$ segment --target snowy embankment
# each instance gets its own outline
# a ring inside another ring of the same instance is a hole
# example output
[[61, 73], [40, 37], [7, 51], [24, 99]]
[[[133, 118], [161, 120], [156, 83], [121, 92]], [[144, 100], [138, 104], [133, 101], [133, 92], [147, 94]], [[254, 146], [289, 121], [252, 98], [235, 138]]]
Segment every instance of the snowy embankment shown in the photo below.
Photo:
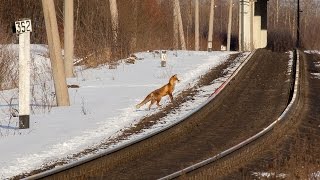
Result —
[[[106, 65], [93, 69], [76, 68], [76, 74], [75, 78], [68, 79], [68, 84], [78, 84], [80, 88], [69, 89], [71, 107], [52, 107], [55, 102], [54, 91], [49, 61], [47, 57], [47, 47], [40, 45], [32, 45], [32, 69], [31, 86], [32, 97], [30, 129], [18, 130], [18, 118], [11, 116], [18, 107], [18, 89], [0, 91], [0, 173], [0, 178], [6, 178], [36, 169], [57, 159], [62, 158], [98, 144], [103, 140], [121, 135], [121, 130], [137, 123], [142, 117], [160, 111], [155, 105], [149, 112], [146, 106], [141, 107], [139, 111], [135, 109], [135, 105], [141, 101], [149, 93], [167, 83], [169, 78], [176, 73], [181, 81], [177, 84], [174, 95], [195, 84], [201, 75], [205, 74], [210, 69], [226, 61], [230, 54], [236, 52], [214, 52], [168, 51], [167, 66], [161, 68], [159, 54], [144, 52], [135, 54], [140, 59], [133, 64], [120, 63], [116, 69], [111, 69]], [[193, 102], [186, 102], [174, 113], [167, 116], [162, 122], [169, 123], [175, 121], [206, 100], [211, 93], [225, 80], [219, 78], [209, 86], [202, 89]], [[229, 76], [240, 63], [240, 61], [227, 71]], [[164, 106], [170, 101], [167, 97], [160, 102]], [[11, 50], [17, 52], [17, 46], [10, 46]], [[150, 130], [162, 127], [164, 123], [155, 126]], [[137, 135], [130, 138], [137, 138]]]
[[[303, 52], [310, 54], [316, 54], [320, 55], [320, 51], [316, 50], [306, 50]], [[320, 79], [320, 73], [312, 73], [310, 74], [314, 77], [312, 78]], [[318, 67], [320, 66], [320, 63], [318, 62], [314, 62], [315, 66]]]

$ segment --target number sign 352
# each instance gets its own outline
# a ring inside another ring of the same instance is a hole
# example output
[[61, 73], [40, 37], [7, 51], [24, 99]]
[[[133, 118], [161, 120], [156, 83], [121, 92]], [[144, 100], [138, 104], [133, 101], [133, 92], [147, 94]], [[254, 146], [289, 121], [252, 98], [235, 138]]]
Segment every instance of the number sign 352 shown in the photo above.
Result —
[[15, 23], [16, 33], [20, 34], [26, 32], [32, 32], [32, 28], [31, 21], [29, 18], [29, 20], [25, 20], [17, 21]]

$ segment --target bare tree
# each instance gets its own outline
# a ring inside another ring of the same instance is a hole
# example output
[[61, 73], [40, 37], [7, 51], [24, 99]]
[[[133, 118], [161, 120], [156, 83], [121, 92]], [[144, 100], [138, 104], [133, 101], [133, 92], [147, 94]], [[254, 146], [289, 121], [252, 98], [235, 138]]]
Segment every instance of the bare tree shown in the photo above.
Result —
[[276, 0], [276, 25], [278, 25], [279, 21], [279, 0]]
[[111, 19], [112, 28], [113, 38], [113, 43], [115, 46], [116, 48], [118, 45], [118, 40], [119, 24], [118, 13], [117, 4], [116, 0], [109, 0], [110, 5]]
[[138, 20], [138, 0], [131, 0], [133, 5], [132, 15], [133, 17], [133, 24], [134, 22], [132, 29], [133, 29], [133, 33], [131, 33], [130, 50], [132, 52], [136, 50], [137, 42], [137, 36]]
[[[173, 4], [175, 0], [170, 1], [158, 0], [147, 0], [143, 1], [137, 0], [117, 1], [116, 7], [118, 20], [114, 27], [112, 26], [111, 5], [116, 0], [93, 0], [87, 1], [73, 0], [75, 9], [74, 12], [74, 36], [75, 40], [74, 48], [75, 56], [86, 59], [87, 65], [95, 66], [100, 63], [108, 63], [121, 57], [127, 56], [129, 52], [160, 48], [170, 48], [174, 47], [174, 42], [177, 42], [176, 48], [181, 46], [181, 36], [179, 23], [179, 19], [174, 20], [172, 16], [174, 12]], [[43, 44], [47, 41], [45, 32], [44, 19], [41, 8], [41, 1], [27, 0], [20, 1], [2, 0], [0, 6], [0, 40], [2, 44], [11, 43], [17, 43], [17, 38], [12, 36], [11, 27], [11, 23], [22, 17], [28, 17], [33, 20], [33, 26], [37, 33], [31, 33], [31, 43]], [[291, 47], [296, 38], [296, 26], [297, 22], [296, 5], [296, 0], [269, 0], [268, 13], [268, 45], [276, 48], [274, 49], [285, 49], [279, 47]], [[207, 36], [210, 23], [209, 18], [210, 2], [213, 0], [179, 0], [182, 22], [187, 24], [187, 28], [181, 28], [186, 33], [184, 37], [189, 50], [198, 44], [198, 49], [205, 47], [211, 35]], [[320, 28], [320, 22], [319, 9], [320, 2], [316, 0], [303, 0], [301, 3], [301, 41], [303, 46], [312, 49], [320, 49], [320, 42], [317, 30]], [[212, 47], [218, 49], [222, 43], [225, 44], [227, 40], [228, 14], [229, 0], [227, 1], [215, 1], [216, 7], [214, 13], [212, 43]], [[64, 0], [55, 0], [56, 4], [58, 29], [62, 42], [64, 39], [63, 4]], [[233, 13], [238, 14], [232, 16], [232, 27], [231, 31], [232, 37], [238, 38], [239, 20], [239, 6], [233, 6]], [[201, 11], [200, 25], [197, 29], [195, 19], [199, 19], [199, 11], [194, 12], [198, 1]], [[168, 33], [168, 29], [172, 29], [176, 30], [176, 41], [172, 33]], [[112, 53], [116, 45], [119, 52], [118, 56]], [[238, 4], [240, 1], [232, 1]], [[117, 38], [117, 44], [113, 43]]]
[[195, 50], [198, 51], [199, 49], [199, 0], [195, 0]]
[[185, 42], [184, 33], [182, 19], [180, 9], [180, 5], [179, 0], [174, 0], [174, 10], [176, 13], [175, 12], [176, 18], [175, 16], [175, 21], [178, 21], [179, 32], [180, 38], [181, 48], [182, 50], [186, 50], [186, 46]]
[[43, 10], [44, 14], [48, 40], [52, 70], [54, 81], [54, 83], [58, 106], [69, 106], [70, 104], [69, 100], [69, 96], [67, 87], [64, 66], [64, 64], [62, 60], [61, 48], [58, 29], [56, 16], [54, 3], [53, 0], [42, 0]]
[[173, 2], [173, 39], [174, 47], [175, 49], [179, 49], [179, 29], [178, 16], [178, 12], [176, 6], [175, 0]]
[[64, 61], [65, 71], [66, 77], [72, 77], [74, 76], [73, 71], [73, 66], [74, 42], [73, 37], [74, 33], [73, 28], [73, 18], [74, 20], [73, 11], [73, 0], [64, 0]]
[[188, 49], [191, 49], [192, 43], [190, 41], [191, 37], [190, 33], [191, 35], [191, 29], [193, 28], [192, 25], [192, 0], [190, 0], [188, 4], [188, 8], [186, 9], [188, 9], [187, 14], [187, 37], [186, 35], [187, 39], [187, 43], [186, 41]]

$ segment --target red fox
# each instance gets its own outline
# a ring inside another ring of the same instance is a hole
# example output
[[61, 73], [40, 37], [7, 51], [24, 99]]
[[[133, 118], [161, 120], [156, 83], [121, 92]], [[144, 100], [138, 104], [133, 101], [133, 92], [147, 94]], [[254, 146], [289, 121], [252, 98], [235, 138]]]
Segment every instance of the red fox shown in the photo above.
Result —
[[151, 101], [150, 105], [149, 106], [149, 111], [151, 107], [155, 102], [157, 102], [157, 106], [160, 107], [159, 101], [160, 103], [161, 99], [161, 98], [167, 95], [169, 95], [171, 102], [173, 102], [173, 97], [172, 93], [174, 90], [176, 82], [177, 81], [179, 82], [180, 80], [178, 79], [176, 74], [169, 79], [169, 83], [160, 88], [155, 90], [148, 95], [142, 102], [137, 105], [136, 106], [137, 110], [139, 108], [150, 101]]

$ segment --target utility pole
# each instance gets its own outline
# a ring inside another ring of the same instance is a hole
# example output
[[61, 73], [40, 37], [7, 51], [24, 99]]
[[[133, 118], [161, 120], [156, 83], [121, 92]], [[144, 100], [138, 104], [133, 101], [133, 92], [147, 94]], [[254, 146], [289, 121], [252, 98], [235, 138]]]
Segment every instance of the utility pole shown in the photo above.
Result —
[[64, 0], [64, 59], [65, 73], [67, 78], [72, 77], [74, 76], [73, 71], [73, 63], [74, 45], [74, 34], [73, 29], [74, 31], [73, 14], [73, 0]]
[[61, 46], [60, 42], [58, 29], [56, 16], [54, 3], [53, 0], [42, 0], [42, 3], [45, 20], [46, 29], [49, 48], [50, 56], [51, 63], [55, 90], [57, 101], [57, 105], [60, 106], [70, 106], [68, 90], [66, 81], [64, 65], [62, 58], [61, 50]]
[[208, 42], [208, 48], [207, 46], [208, 52], [211, 52], [212, 50], [212, 42], [213, 36], [212, 38], [213, 34], [213, 29], [214, 13], [214, 0], [211, 0], [210, 12], [209, 23], [209, 27]]
[[199, 0], [195, 0], [195, 50], [198, 51], [199, 51]]
[[296, 48], [300, 48], [300, 11], [301, 13], [300, 8], [300, 0], [297, 0], [297, 31], [296, 44]]
[[239, 10], [239, 51], [243, 51], [244, 49], [243, 45], [244, 47], [244, 2], [245, 4], [244, 0], [240, 0], [239, 5], [240, 5]]
[[229, 15], [228, 26], [227, 41], [227, 51], [230, 51], [231, 35], [232, 18], [232, 10], [233, 2], [234, 1], [230, 0], [229, 11]]
[[249, 46], [246, 48], [249, 48], [251, 52], [254, 48], [254, 32], [253, 34], [254, 28], [254, 19], [255, 3], [259, 3], [257, 2], [259, 1], [255, 2], [255, 0], [249, 0], [249, 7], [250, 11], [249, 9], [250, 17], [250, 39]]

